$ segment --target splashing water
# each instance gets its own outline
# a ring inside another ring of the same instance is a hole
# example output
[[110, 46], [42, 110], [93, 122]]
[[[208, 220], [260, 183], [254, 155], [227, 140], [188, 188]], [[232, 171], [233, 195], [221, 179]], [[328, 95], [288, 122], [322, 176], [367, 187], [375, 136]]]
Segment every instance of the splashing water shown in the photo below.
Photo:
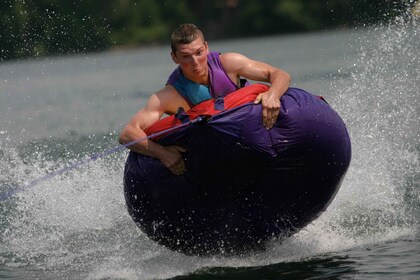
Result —
[[340, 103], [335, 106], [338, 112], [341, 112], [349, 128], [353, 144], [353, 158], [351, 168], [342, 189], [327, 213], [318, 222], [327, 222], [332, 225], [332, 231], [348, 236], [347, 240], [351, 243], [377, 242], [398, 237], [405, 234], [411, 235], [417, 233], [419, 202], [420, 196], [418, 182], [420, 166], [419, 157], [420, 145], [420, 100], [419, 96], [420, 80], [420, 57], [418, 53], [420, 46], [418, 38], [419, 29], [415, 21], [407, 21], [400, 17], [393, 24], [369, 29], [360, 39], [359, 59], [354, 62], [351, 79], [344, 81], [336, 81], [331, 85], [335, 92], [340, 92]]

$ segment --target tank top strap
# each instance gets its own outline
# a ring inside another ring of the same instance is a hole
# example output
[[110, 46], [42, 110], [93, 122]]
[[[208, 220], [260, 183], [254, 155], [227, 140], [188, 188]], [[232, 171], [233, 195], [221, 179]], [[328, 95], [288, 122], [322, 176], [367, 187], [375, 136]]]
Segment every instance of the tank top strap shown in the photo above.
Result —
[[220, 59], [220, 52], [210, 52], [208, 56], [209, 73], [210, 83], [210, 91], [214, 99], [215, 98], [224, 97], [230, 93], [235, 91], [239, 88], [228, 76], [224, 69]]

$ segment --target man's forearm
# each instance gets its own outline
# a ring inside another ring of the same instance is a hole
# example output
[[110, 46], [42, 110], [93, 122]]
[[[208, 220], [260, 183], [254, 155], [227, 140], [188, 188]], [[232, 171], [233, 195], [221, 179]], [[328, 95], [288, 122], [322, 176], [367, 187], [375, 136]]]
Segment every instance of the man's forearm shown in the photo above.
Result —
[[147, 139], [147, 134], [140, 130], [135, 133], [131, 131], [123, 133], [120, 137], [120, 144], [125, 145], [133, 143], [125, 147], [131, 150], [138, 153], [156, 158], [161, 158], [164, 152], [162, 146], [150, 139]]
[[286, 72], [282, 70], [278, 69], [276, 71], [270, 74], [270, 90], [278, 95], [279, 99], [286, 92], [290, 85], [291, 80], [291, 76]]

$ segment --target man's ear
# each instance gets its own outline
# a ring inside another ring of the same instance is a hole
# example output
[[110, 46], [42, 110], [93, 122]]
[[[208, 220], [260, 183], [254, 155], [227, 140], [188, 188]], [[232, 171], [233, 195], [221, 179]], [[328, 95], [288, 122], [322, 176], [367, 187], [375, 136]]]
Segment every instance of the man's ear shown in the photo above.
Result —
[[174, 62], [174, 63], [179, 64], [178, 60], [176, 56], [173, 52], [169, 53], [171, 54], [171, 57]]
[[210, 51], [209, 50], [208, 44], [207, 41], [204, 41], [204, 43], [207, 54], [208, 55]]

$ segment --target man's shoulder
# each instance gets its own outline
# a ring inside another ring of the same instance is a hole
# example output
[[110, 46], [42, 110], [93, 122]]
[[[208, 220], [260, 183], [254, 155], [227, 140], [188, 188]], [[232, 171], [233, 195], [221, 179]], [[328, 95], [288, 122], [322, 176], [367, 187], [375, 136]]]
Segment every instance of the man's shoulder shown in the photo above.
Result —
[[176, 89], [171, 85], [166, 85], [166, 86], [162, 88], [156, 92], [151, 96], [151, 99], [155, 99], [157, 102], [159, 109], [160, 110], [164, 111], [166, 113], [175, 113], [178, 107], [183, 107], [187, 108], [185, 101], [180, 95]]
[[230, 52], [226, 53], [220, 54], [220, 58], [222, 62], [229, 62], [233, 61], [233, 62], [242, 60], [247, 58], [245, 56], [239, 53], [233, 52]]
[[176, 91], [175, 87], [170, 84], [168, 84], [166, 85], [155, 93], [155, 95], [161, 98], [169, 98], [173, 96], [175, 94], [177, 94], [177, 89]]
[[231, 52], [227, 53], [225, 53], [220, 55], [220, 60], [225, 71], [230, 72], [235, 72], [237, 68], [241, 68], [241, 65], [245, 62], [247, 58], [243, 55], [239, 53]]

